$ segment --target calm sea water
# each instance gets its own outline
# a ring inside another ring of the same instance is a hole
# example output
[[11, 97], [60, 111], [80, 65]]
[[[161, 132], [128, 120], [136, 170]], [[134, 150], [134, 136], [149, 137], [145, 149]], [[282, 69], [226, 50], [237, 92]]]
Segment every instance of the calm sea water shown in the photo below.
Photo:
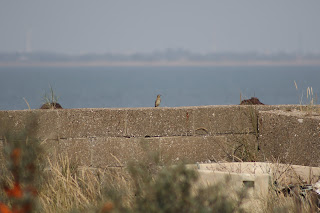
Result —
[[[100, 108], [141, 107], [153, 107], [156, 95], [161, 93], [162, 97], [161, 106], [173, 107], [178, 106], [216, 105], [240, 104], [240, 92], [245, 99], [256, 95], [264, 104], [298, 104], [302, 94], [306, 103], [306, 90], [308, 86], [313, 87], [313, 92], [319, 94], [320, 88], [320, 66], [299, 66], [295, 67], [285, 66], [254, 66], [252, 67], [71, 67], [46, 67], [28, 68], [18, 67], [0, 67], [0, 110], [15, 110], [28, 108], [23, 98], [27, 100], [32, 108], [38, 108], [42, 105], [44, 93], [50, 93], [50, 84], [59, 98], [58, 102], [65, 108]], [[294, 85], [294, 81], [298, 83], [298, 92]]]

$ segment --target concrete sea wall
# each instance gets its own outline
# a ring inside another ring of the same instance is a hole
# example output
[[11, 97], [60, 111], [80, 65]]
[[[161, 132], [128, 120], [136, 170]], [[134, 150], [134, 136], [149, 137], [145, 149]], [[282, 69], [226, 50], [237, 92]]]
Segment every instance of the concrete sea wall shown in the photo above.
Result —
[[182, 160], [188, 163], [205, 162], [237, 161], [242, 160], [253, 161], [278, 161], [282, 163], [289, 163], [312, 166], [320, 166], [320, 117], [316, 114], [320, 111], [317, 107], [310, 112], [307, 107], [300, 112], [301, 106], [290, 105], [272, 106], [249, 106], [230, 105], [226, 106], [215, 106], [140, 108], [131, 108], [111, 109], [107, 108], [89, 109], [31, 110], [9, 111], [0, 111], [0, 150], [5, 142], [5, 132], [18, 133], [25, 128], [29, 128], [34, 136], [39, 138], [45, 149], [49, 154], [50, 158], [55, 158], [60, 154], [66, 154], [79, 165], [99, 168], [124, 166], [129, 161], [142, 159], [147, 155], [157, 152], [164, 163], [172, 163]]

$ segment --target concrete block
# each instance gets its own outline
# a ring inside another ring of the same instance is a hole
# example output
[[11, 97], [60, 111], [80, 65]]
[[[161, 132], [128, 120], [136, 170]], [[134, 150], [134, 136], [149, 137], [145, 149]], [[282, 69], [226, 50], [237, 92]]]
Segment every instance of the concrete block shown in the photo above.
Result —
[[3, 139], [4, 139], [5, 134], [9, 133], [17, 133], [22, 131], [25, 127], [25, 119], [23, 119], [25, 113], [22, 111], [0, 111], [0, 138]]
[[58, 135], [58, 121], [57, 110], [21, 110], [19, 111], [0, 111], [0, 134], [3, 139], [5, 132], [9, 132], [12, 134], [21, 134], [27, 131], [29, 136], [33, 136], [37, 138], [44, 139], [57, 139]]
[[[92, 142], [92, 167], [109, 167], [124, 166], [129, 162], [133, 162], [140, 161], [149, 157], [153, 157], [152, 155], [159, 151], [159, 138], [121, 138], [117, 137], [113, 138], [93, 138], [91, 144]], [[151, 160], [149, 159], [147, 162]]]
[[272, 161], [276, 160], [281, 163], [296, 164], [311, 166], [320, 166], [320, 120], [319, 116], [310, 116], [304, 112], [294, 111], [287, 111], [273, 110], [275, 111], [259, 112], [259, 143], [262, 154], [259, 159], [263, 161], [267, 160]]
[[272, 172], [272, 166], [270, 163], [260, 162], [231, 162], [227, 163], [214, 163], [200, 164], [198, 165], [198, 169], [203, 170], [217, 171], [233, 173], [245, 173], [258, 175], [259, 174], [271, 174]]
[[268, 196], [269, 185], [271, 181], [271, 176], [268, 174], [260, 174], [236, 173], [224, 172], [218, 171], [202, 170], [198, 170], [199, 174], [199, 182], [201, 185], [208, 186], [217, 184], [221, 184], [225, 186], [225, 190], [230, 190], [230, 194], [238, 192], [241, 190], [246, 190], [248, 198], [259, 198]]
[[227, 138], [223, 136], [197, 136], [193, 137], [189, 136], [183, 136], [179, 137], [160, 137], [160, 150], [162, 161], [165, 163], [175, 163], [179, 161], [183, 161], [187, 163], [192, 163], [206, 161], [208, 160], [213, 161], [217, 161], [224, 160], [228, 158], [232, 148], [228, 142]]
[[273, 182], [276, 181], [279, 185], [286, 186], [290, 184], [299, 184], [304, 183], [311, 184], [315, 183], [319, 180], [320, 174], [320, 167], [313, 167], [296, 165], [288, 164], [275, 163], [259, 162], [231, 162], [229, 163], [203, 163], [196, 165], [188, 165], [188, 167], [196, 169], [216, 172], [236, 173], [239, 174], [249, 174], [256, 175], [267, 174], [271, 176]]
[[274, 180], [277, 180], [278, 183], [284, 186], [288, 185], [289, 184], [299, 184], [303, 183], [312, 184], [316, 183], [319, 180], [320, 176], [320, 167], [314, 167], [295, 165], [289, 164], [285, 164], [273, 163], [275, 164], [270, 164], [271, 170], [271, 174]]
[[191, 165], [187, 165], [188, 168], [196, 169], [199, 173], [199, 179], [198, 184], [201, 186], [213, 185], [217, 184], [223, 187], [223, 191], [227, 193], [230, 196], [234, 195], [238, 190], [246, 189], [249, 196], [244, 200], [243, 207], [250, 212], [261, 212], [261, 207], [265, 206], [268, 196], [270, 184], [272, 184], [276, 181], [279, 188], [294, 184], [315, 184], [319, 179], [320, 171], [320, 167], [311, 167], [296, 165], [274, 163], [258, 162], [234, 162], [230, 163], [215, 163]]
[[70, 160], [70, 162], [75, 164], [77, 166], [91, 166], [92, 163], [91, 144], [90, 140], [87, 138], [80, 138], [78, 139], [74, 138], [71, 138], [67, 139], [61, 139], [58, 141], [59, 147], [58, 149], [60, 154], [63, 156], [67, 156]]
[[162, 137], [171, 136], [184, 136], [192, 134], [192, 130], [193, 112], [192, 108], [149, 108], [129, 109], [127, 112], [127, 135], [132, 137], [159, 136], [164, 136]]
[[[287, 111], [302, 110], [300, 109], [304, 110], [308, 107], [305, 105], [255, 105], [254, 107], [259, 111], [269, 111], [278, 110]], [[318, 109], [320, 109], [320, 106], [315, 105], [314, 107]]]
[[70, 138], [93, 137], [110, 137], [125, 136], [125, 121], [126, 111], [122, 109], [123, 110], [113, 109], [74, 109], [70, 110], [58, 110], [59, 122], [59, 138]]
[[42, 140], [40, 144], [41, 144], [41, 147], [45, 155], [49, 158], [51, 162], [54, 162], [58, 160], [60, 154], [66, 150], [61, 150], [60, 145], [60, 144], [59, 140], [55, 139], [56, 140], [50, 139], [44, 139], [46, 140]]
[[254, 121], [255, 112], [256, 112], [253, 106], [234, 106], [216, 106], [198, 107], [194, 109], [194, 128], [195, 134], [199, 130], [204, 129], [208, 131], [208, 135], [223, 134], [228, 134], [232, 133], [234, 134], [255, 132], [255, 127], [252, 122], [252, 118]]
[[258, 145], [257, 137], [253, 134], [227, 134], [225, 136], [232, 151], [229, 161], [242, 161], [246, 162], [257, 161], [259, 153], [258, 149], [259, 143]]

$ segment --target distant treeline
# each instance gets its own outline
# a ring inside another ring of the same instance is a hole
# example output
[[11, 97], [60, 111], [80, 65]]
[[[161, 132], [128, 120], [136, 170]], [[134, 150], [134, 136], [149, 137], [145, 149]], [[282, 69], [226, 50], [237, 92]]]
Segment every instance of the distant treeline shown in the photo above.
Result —
[[94, 54], [66, 54], [46, 52], [26, 52], [4, 53], [0, 53], [0, 62], [19, 62], [23, 61], [34, 62], [92, 62], [96, 61], [117, 62], [145, 62], [168, 61], [179, 61], [183, 60], [185, 61], [208, 62], [216, 62], [233, 61], [237, 62], [250, 61], [270, 61], [274, 62], [283, 61], [291, 62], [289, 61], [305, 60], [320, 61], [320, 53], [312, 53], [304, 54], [280, 52], [274, 53], [260, 53], [256, 52], [236, 53], [227, 52], [223, 53], [209, 53], [205, 54], [195, 53], [181, 49], [168, 49], [164, 51], [158, 51], [150, 53], [140, 53], [124, 54], [116, 53]]

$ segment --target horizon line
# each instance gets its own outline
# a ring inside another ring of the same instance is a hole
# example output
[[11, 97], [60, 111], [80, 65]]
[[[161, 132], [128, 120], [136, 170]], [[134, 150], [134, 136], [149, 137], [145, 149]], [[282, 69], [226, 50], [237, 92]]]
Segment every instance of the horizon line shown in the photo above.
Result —
[[86, 61], [80, 61], [76, 62], [72, 61], [61, 62], [41, 62], [27, 61], [5, 62], [0, 62], [0, 67], [113, 67], [111, 66], [120, 67], [130, 67], [128, 66], [137, 67], [147, 66], [154, 67], [161, 67], [170, 66], [174, 67], [192, 66], [320, 66], [320, 60], [297, 59], [288, 61], [284, 60], [280, 61], [254, 60], [234, 61], [189, 61], [185, 60], [167, 61], [154, 61], [150, 62], [144, 61], [127, 61], [123, 62], [101, 61], [94, 61], [90, 62]]

